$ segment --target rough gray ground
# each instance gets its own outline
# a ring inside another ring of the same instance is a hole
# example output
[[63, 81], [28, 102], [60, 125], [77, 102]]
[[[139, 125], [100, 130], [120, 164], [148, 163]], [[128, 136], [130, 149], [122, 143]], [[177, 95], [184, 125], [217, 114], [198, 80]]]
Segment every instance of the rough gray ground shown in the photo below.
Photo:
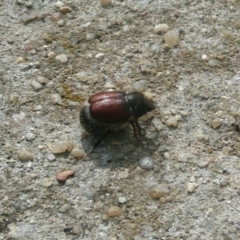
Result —
[[[61, 16], [53, 14], [60, 13], [55, 1], [1, 0], [0, 5], [1, 52], [0, 87], [0, 134], [1, 138], [0, 169], [0, 239], [153, 239], [204, 239], [213, 240], [240, 239], [240, 137], [239, 133], [240, 97], [239, 93], [240, 71], [240, 2], [236, 0], [203, 1], [169, 0], [114, 1], [111, 7], [103, 8], [98, 1], [78, 0], [62, 2], [72, 11]], [[69, 151], [74, 147], [78, 152], [90, 150], [96, 138], [85, 134], [79, 123], [78, 114], [83, 102], [93, 93], [113, 87], [128, 91], [139, 86], [157, 102], [157, 110], [143, 119], [141, 123], [147, 134], [136, 141], [130, 127], [127, 131], [110, 135], [88, 159], [78, 160]], [[155, 33], [153, 28], [162, 22], [179, 34], [179, 44], [170, 49], [164, 42], [164, 32]], [[56, 175], [65, 170], [72, 170], [76, 173], [63, 184], [58, 183]], [[143, 156], [152, 157], [153, 170], [144, 170], [138, 165]], [[114, 217], [110, 217], [112, 206], [120, 207]], [[52, 154], [66, 150], [66, 153]]]

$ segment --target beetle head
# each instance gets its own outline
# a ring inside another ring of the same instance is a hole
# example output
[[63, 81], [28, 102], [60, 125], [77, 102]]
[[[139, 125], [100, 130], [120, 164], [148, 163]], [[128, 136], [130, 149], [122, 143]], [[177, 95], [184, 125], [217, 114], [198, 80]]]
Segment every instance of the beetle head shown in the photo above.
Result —
[[149, 112], [155, 109], [155, 107], [154, 102], [150, 99], [146, 97], [141, 93], [137, 92], [132, 92], [127, 94], [127, 99], [133, 113], [133, 116], [138, 118], [142, 116], [148, 112]]

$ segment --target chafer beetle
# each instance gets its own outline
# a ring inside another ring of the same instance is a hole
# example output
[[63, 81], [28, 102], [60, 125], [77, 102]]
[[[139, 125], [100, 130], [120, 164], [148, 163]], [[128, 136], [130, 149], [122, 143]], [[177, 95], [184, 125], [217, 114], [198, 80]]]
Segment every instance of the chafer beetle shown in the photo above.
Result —
[[138, 130], [138, 134], [141, 134], [141, 130], [140, 126], [138, 122], [138, 118], [151, 111], [155, 108], [154, 102], [146, 97], [141, 93], [137, 92], [133, 92], [127, 93], [123, 91], [110, 91], [104, 92], [97, 93], [90, 97], [88, 101], [81, 110], [80, 115], [80, 122], [83, 128], [88, 132], [94, 134], [101, 134], [106, 132], [109, 130], [114, 130], [119, 128], [126, 123], [131, 123], [134, 131], [134, 135], [137, 135], [136, 129]]
[[127, 93], [124, 91], [109, 91], [105, 92], [100, 92], [93, 95], [89, 98], [88, 102], [86, 102], [80, 112], [80, 122], [83, 128], [88, 132], [95, 135], [104, 135], [95, 145], [91, 152], [92, 152], [95, 148], [111, 130], [116, 130], [125, 126], [125, 125], [130, 123], [133, 126], [134, 136], [141, 135], [141, 128], [138, 122], [138, 118], [151, 111], [155, 108], [153, 101], [145, 96], [139, 92], [131, 92]]

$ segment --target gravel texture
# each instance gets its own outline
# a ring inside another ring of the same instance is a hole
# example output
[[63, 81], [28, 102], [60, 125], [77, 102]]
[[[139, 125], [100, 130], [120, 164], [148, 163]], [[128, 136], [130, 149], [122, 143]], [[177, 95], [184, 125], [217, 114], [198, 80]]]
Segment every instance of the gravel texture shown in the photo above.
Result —
[[[240, 93], [240, 0], [168, 0], [123, 0], [101, 1], [77, 0], [65, 1], [1, 0], [0, 5], [1, 52], [0, 63], [0, 199], [0, 239], [87, 239], [131, 240], [150, 239], [168, 240], [187, 239], [227, 240], [240, 238]], [[113, 133], [87, 158], [81, 157], [91, 149], [97, 138], [85, 133], [79, 123], [79, 110], [91, 94], [111, 88], [129, 91], [138, 89], [156, 101], [157, 109], [152, 113], [145, 115], [140, 122], [146, 134], [138, 139], [134, 138], [131, 127], [118, 133]]]

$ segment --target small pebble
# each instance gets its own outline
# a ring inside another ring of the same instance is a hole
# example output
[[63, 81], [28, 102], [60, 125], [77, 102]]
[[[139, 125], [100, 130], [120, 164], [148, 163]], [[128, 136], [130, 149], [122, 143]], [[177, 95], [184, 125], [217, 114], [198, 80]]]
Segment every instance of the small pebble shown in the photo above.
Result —
[[94, 209], [99, 211], [100, 210], [101, 210], [103, 206], [103, 202], [101, 201], [97, 201], [94, 205]]
[[144, 61], [141, 61], [139, 65], [140, 65], [141, 72], [144, 73], [153, 73], [155, 72], [154, 65], [153, 63], [147, 60], [142, 60]]
[[70, 208], [71, 210], [71, 205], [69, 204], [65, 204], [61, 206], [61, 207], [57, 210], [62, 213], [69, 212]]
[[51, 19], [54, 21], [58, 21], [62, 19], [63, 17], [63, 15], [59, 12], [57, 13], [52, 14]]
[[169, 110], [171, 111], [170, 112], [174, 115], [175, 115], [177, 114], [177, 110], [173, 108]]
[[32, 161], [34, 157], [34, 155], [26, 150], [27, 149], [22, 149], [24, 150], [20, 150], [18, 153], [19, 160], [24, 161]]
[[41, 63], [39, 61], [35, 61], [34, 63], [33, 61], [33, 66], [36, 68], [40, 68], [41, 67]]
[[127, 170], [121, 171], [119, 172], [116, 177], [118, 179], [125, 179], [129, 177], [129, 170], [125, 169]]
[[50, 52], [46, 55], [50, 58], [52, 58], [56, 56], [55, 52], [52, 51]]
[[197, 131], [195, 135], [198, 141], [199, 141], [203, 142], [208, 140], [209, 139], [208, 135], [205, 134], [201, 131]]
[[153, 30], [155, 34], [156, 33], [159, 33], [167, 31], [169, 28], [170, 27], [166, 24], [159, 24], [155, 26]]
[[100, 1], [102, 7], [106, 7], [110, 5], [111, 5], [111, 0], [100, 0]]
[[62, 172], [61, 172], [57, 174], [56, 179], [60, 182], [64, 182], [68, 179], [67, 178], [74, 175], [74, 171], [72, 170], [67, 170]]
[[187, 185], [187, 192], [190, 193], [194, 192], [195, 190], [198, 186], [198, 184], [196, 183], [189, 182]]
[[34, 55], [38, 52], [34, 49], [33, 49], [29, 52], [33, 55]]
[[228, 154], [232, 151], [234, 150], [229, 146], [224, 146], [222, 150], [222, 151], [224, 154]]
[[53, 184], [53, 179], [49, 178], [44, 178], [40, 180], [39, 184], [44, 187], [47, 188], [52, 186]]
[[31, 8], [32, 8], [32, 1], [28, 0], [30, 1], [25, 1], [25, 3], [26, 7]]
[[86, 39], [88, 40], [92, 40], [97, 36], [93, 33], [87, 33], [86, 35]]
[[169, 117], [166, 122], [166, 124], [168, 127], [172, 127], [176, 128], [178, 125], [177, 117], [173, 116], [175, 117]]
[[31, 176], [30, 177], [33, 179], [38, 178], [38, 174], [34, 173], [33, 173], [29, 175]]
[[5, 40], [10, 44], [14, 43], [14, 39], [10, 37], [9, 37]]
[[17, 94], [13, 93], [12, 93], [9, 98], [10, 102], [12, 103], [16, 103], [18, 101], [19, 97]]
[[164, 204], [169, 202], [173, 202], [175, 198], [171, 196], [167, 196], [165, 197], [161, 197], [159, 201], [161, 201], [159, 202]]
[[47, 155], [46, 158], [50, 161], [52, 161], [56, 159], [55, 155], [51, 153]]
[[51, 93], [51, 101], [53, 104], [57, 104], [61, 105], [62, 104], [62, 100], [61, 96], [57, 93], [53, 93], [52, 95]]
[[32, 68], [33, 64], [34, 63], [29, 62], [27, 63], [23, 63], [20, 68], [20, 70], [24, 72], [30, 70]]
[[38, 81], [36, 82], [40, 82], [39, 83], [44, 85], [50, 82], [49, 81], [47, 78], [40, 76], [38, 76], [36, 80]]
[[181, 11], [177, 9], [176, 9], [173, 14], [174, 14], [175, 17], [179, 17], [181, 15]]
[[199, 161], [201, 162], [197, 162], [197, 166], [200, 168], [207, 168], [209, 164], [209, 161]]
[[220, 127], [221, 125], [221, 121], [216, 119], [217, 120], [213, 120], [211, 123], [212, 128], [216, 129]]
[[182, 111], [180, 112], [181, 116], [186, 117], [190, 114], [186, 111]]
[[60, 2], [62, 1], [57, 1], [55, 4], [56, 7], [60, 8], [64, 6], [64, 3]]
[[152, 158], [150, 157], [142, 157], [144, 158], [140, 159], [139, 164], [142, 169], [149, 170], [153, 169], [153, 165], [154, 163]]
[[219, 65], [219, 61], [215, 59], [213, 59], [208, 62], [209, 66], [213, 67], [217, 67]]
[[48, 146], [53, 154], [59, 154], [67, 152], [71, 152], [74, 146], [71, 142], [65, 141], [67, 142], [63, 141], [59, 141], [61, 142], [53, 143], [48, 144]]
[[122, 30], [125, 32], [127, 32], [131, 30], [131, 29], [130, 25], [123, 25]]
[[222, 37], [225, 39], [228, 39], [232, 37], [232, 31], [225, 29], [223, 31], [222, 29], [221, 36]]
[[60, 7], [60, 11], [62, 14], [66, 14], [71, 12], [72, 11], [69, 7], [65, 6], [61, 6], [63, 7]]
[[167, 151], [166, 153], [165, 151], [164, 156], [166, 159], [170, 159], [170, 155]]
[[79, 235], [82, 231], [82, 227], [81, 229], [80, 223], [78, 226], [78, 224], [74, 226], [73, 227], [72, 232], [77, 235]]
[[73, 158], [78, 158], [79, 159], [83, 157], [84, 155], [84, 151], [80, 149], [76, 148], [73, 148], [70, 154], [71, 154], [71, 156], [75, 157]]
[[31, 82], [31, 86], [32, 86], [34, 90], [40, 90], [42, 87], [42, 85], [38, 82], [34, 80], [32, 81]]
[[64, 54], [60, 54], [62, 55], [58, 55], [55, 57], [56, 61], [60, 62], [61, 63], [67, 63], [68, 61], [68, 57]]
[[160, 145], [157, 151], [160, 152], [164, 153], [165, 152], [169, 151], [169, 147], [165, 145], [161, 145], [161, 147]]
[[25, 62], [24, 58], [20, 57], [19, 58], [18, 56], [17, 63], [24, 63]]
[[160, 120], [156, 118], [155, 117], [152, 121], [153, 126], [154, 126], [157, 131], [161, 131], [164, 127], [164, 126]]
[[25, 113], [23, 112], [18, 113], [20, 114], [13, 114], [12, 117], [13, 123], [18, 126], [22, 126], [27, 122], [27, 118]]
[[26, 133], [26, 134], [25, 136], [26, 140], [30, 141], [35, 139], [36, 135], [35, 137], [35, 134], [30, 132], [31, 133]]
[[107, 215], [110, 217], [116, 217], [122, 215], [122, 211], [120, 207], [116, 206], [113, 206], [109, 208], [107, 212]]
[[104, 57], [104, 53], [99, 53], [97, 54], [96, 54], [95, 58], [98, 59], [102, 59]]
[[61, 21], [60, 19], [57, 23], [58, 26], [63, 26], [65, 22], [62, 18]]
[[168, 32], [164, 35], [164, 38], [165, 42], [168, 46], [168, 47], [172, 48], [177, 45], [179, 44], [179, 36], [178, 32], [174, 31], [176, 30], [172, 30]]
[[203, 61], [207, 61], [208, 60], [208, 56], [205, 54], [204, 53], [201, 57], [201, 58]]
[[37, 111], [41, 111], [42, 110], [42, 106], [40, 105], [38, 105], [34, 107], [34, 110]]
[[119, 203], [121, 203], [122, 204], [127, 202], [127, 201], [126, 197], [119, 197]]
[[[43, 35], [43, 40], [48, 44], [53, 42], [53, 37], [47, 34], [48, 35]], [[45, 49], [48, 49], [48, 46], [47, 45], [43, 45], [44, 50]]]
[[116, 89], [115, 85], [114, 84], [110, 82], [107, 82], [104, 84], [104, 88], [107, 89], [111, 90], [112, 88], [112, 90]]
[[75, 183], [74, 179], [70, 179], [72, 178], [68, 179], [68, 181], [66, 181], [66, 186], [73, 186]]
[[135, 91], [142, 92], [144, 89], [145, 91], [146, 85], [146, 81], [144, 80], [139, 80], [141, 81], [136, 81], [138, 82], [134, 83], [133, 88]]
[[147, 98], [152, 99], [154, 98], [154, 94], [153, 93], [149, 91], [145, 91], [144, 94]]
[[76, 74], [77, 79], [81, 81], [82, 82], [87, 82], [89, 78], [87, 73], [84, 71], [82, 71]]
[[104, 214], [101, 219], [104, 221], [107, 221], [109, 218], [110, 217], [106, 214]]
[[149, 194], [151, 198], [155, 200], [165, 196], [165, 195], [169, 193], [169, 191], [167, 187], [163, 186], [157, 186], [153, 187], [151, 190], [150, 188]]

